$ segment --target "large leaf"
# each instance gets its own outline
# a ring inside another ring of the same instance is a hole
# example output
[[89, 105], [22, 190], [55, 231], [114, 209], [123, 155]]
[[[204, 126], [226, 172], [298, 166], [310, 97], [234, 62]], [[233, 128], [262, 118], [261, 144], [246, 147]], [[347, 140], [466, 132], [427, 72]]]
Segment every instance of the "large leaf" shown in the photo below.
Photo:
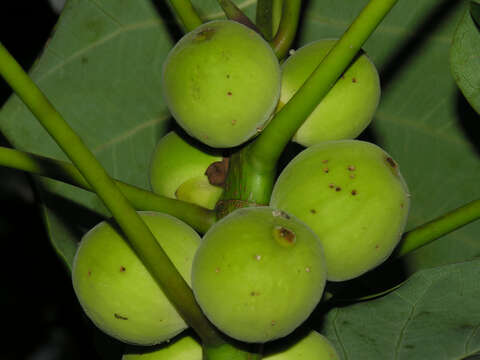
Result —
[[[116, 178], [141, 187], [148, 188], [148, 172], [150, 157], [156, 143], [166, 129], [170, 117], [161, 94], [161, 74], [162, 64], [178, 33], [171, 21], [167, 6], [160, 4], [156, 8], [151, 1], [143, 0], [126, 2], [115, 0], [70, 0], [63, 11], [55, 30], [43, 53], [30, 72], [33, 79], [93, 152], [110, 174]], [[45, 191], [43, 211], [52, 243], [60, 256], [69, 267], [72, 263], [77, 243], [85, 231], [109, 214], [94, 194], [54, 181], [42, 181], [42, 187]], [[0, 129], [16, 148], [64, 160], [64, 155], [19, 99], [14, 95], [0, 112]], [[223, 15], [216, 1], [200, 1], [197, 5], [206, 19], [215, 19]], [[252, 14], [254, 7], [251, 2], [239, 3]]]
[[480, 315], [479, 308], [480, 288], [480, 260], [468, 262], [419, 271], [404, 286], [382, 298], [349, 306], [332, 309], [326, 317], [323, 326], [323, 331], [334, 343], [342, 359], [360, 360], [364, 359], [427, 360], [466, 359], [473, 354], [480, 353]]
[[[480, 30], [478, 26], [474, 21], [474, 10], [480, 7], [480, 3], [472, 3], [472, 12], [466, 11], [455, 33], [453, 40], [450, 57], [452, 72], [459, 87], [468, 101], [476, 110], [480, 115]], [[480, 12], [477, 16], [480, 18]]]

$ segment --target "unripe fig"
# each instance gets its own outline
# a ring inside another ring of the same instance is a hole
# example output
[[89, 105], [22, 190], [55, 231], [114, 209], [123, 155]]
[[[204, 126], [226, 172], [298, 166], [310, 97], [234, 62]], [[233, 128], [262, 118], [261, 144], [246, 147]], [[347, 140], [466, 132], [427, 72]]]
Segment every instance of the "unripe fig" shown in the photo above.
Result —
[[317, 237], [306, 225], [294, 217], [283, 212], [269, 207], [256, 207], [236, 210], [213, 225], [205, 235], [195, 256], [192, 268], [192, 287], [197, 301], [205, 314], [215, 326], [231, 337], [242, 341], [261, 343], [288, 335], [308, 317], [320, 300], [326, 280], [326, 271], [322, 247]]
[[168, 107], [176, 121], [192, 136], [211, 147], [231, 147], [239, 145], [251, 138], [262, 128], [269, 119], [277, 104], [279, 97], [281, 76], [278, 61], [269, 44], [256, 32], [237, 22], [226, 20], [218, 20], [203, 24], [180, 39], [168, 55], [163, 68], [163, 82], [164, 94]]
[[[292, 140], [308, 147], [314, 144], [329, 140], [352, 139], [358, 136], [368, 125], [371, 121], [378, 105], [380, 97], [380, 86], [379, 77], [375, 66], [366, 55], [363, 53], [357, 57], [297, 131]], [[337, 40], [331, 39], [323, 39], [308, 44], [293, 53], [282, 65], [282, 78], [281, 95], [278, 110], [293, 96], [335, 44]]]
[[397, 164], [387, 153], [374, 144], [355, 140], [343, 140], [327, 142], [310, 147], [299, 154], [285, 167], [274, 186], [270, 204], [296, 216], [303, 221], [315, 231], [323, 245], [327, 266], [328, 280], [341, 281], [354, 278], [372, 269], [384, 261], [391, 253], [398, 242], [403, 231], [407, 218], [409, 206], [409, 198], [408, 189]]
[[286, 346], [281, 346], [281, 350], [270, 352], [268, 348], [265, 355], [262, 359], [266, 360], [341, 360], [335, 349], [328, 339], [316, 331], [313, 330], [308, 333], [299, 339], [295, 339], [295, 342]]
[[222, 157], [217, 154], [210, 153], [202, 150], [172, 131], [166, 135], [158, 142], [153, 155], [150, 168], [150, 182], [153, 191], [160, 195], [189, 202], [211, 209], [213, 209], [223, 192], [223, 188], [210, 184], [206, 171], [211, 164], [222, 161]]
[[140, 351], [140, 349], [131, 349], [122, 356], [122, 360], [202, 360], [202, 347], [193, 337], [186, 335], [170, 343], [166, 343], [154, 348]]
[[[83, 309], [95, 325], [109, 335], [121, 341], [134, 344], [145, 345], [157, 344], [171, 338], [186, 328], [186, 324], [171, 304], [150, 274], [125, 240], [109, 222], [103, 221], [93, 228], [82, 238], [74, 260], [72, 272], [73, 286], [78, 299]], [[190, 271], [194, 254], [200, 243], [200, 238], [194, 230], [176, 218], [165, 214], [150, 212], [140, 212], [141, 216], [184, 279], [190, 284]]]

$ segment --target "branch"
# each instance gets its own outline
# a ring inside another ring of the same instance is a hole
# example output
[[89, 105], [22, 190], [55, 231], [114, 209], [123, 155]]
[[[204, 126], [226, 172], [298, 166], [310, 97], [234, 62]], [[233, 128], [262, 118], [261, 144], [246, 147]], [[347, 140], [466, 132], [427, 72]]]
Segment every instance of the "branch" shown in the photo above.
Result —
[[175, 13], [182, 23], [186, 31], [186, 32], [190, 32], [203, 23], [201, 19], [193, 7], [189, 0], [170, 0], [169, 2]]
[[224, 342], [218, 333], [205, 316], [197, 304], [191, 290], [156, 240], [151, 232], [94, 156], [88, 149], [78, 135], [74, 132], [41, 91], [9, 53], [4, 46], [0, 44], [0, 73], [16, 93], [69, 158], [92, 188], [110, 211], [132, 247], [152, 276], [157, 282], [165, 294], [188, 324], [195, 330], [206, 344], [219, 344]]
[[274, 38], [270, 43], [276, 54], [279, 59], [283, 59], [287, 54], [295, 37], [298, 25], [302, 0], [285, 0], [283, 4], [282, 14], [278, 30]]
[[234, 21], [238, 22], [248, 27], [258, 33], [260, 33], [260, 31], [257, 27], [231, 0], [217, 0], [219, 4], [222, 8], [227, 18]]
[[[122, 193], [131, 203], [136, 210], [147, 210], [167, 213], [187, 223], [201, 233], [205, 233], [215, 221], [215, 212], [196, 205], [158, 195], [151, 192], [128, 184], [120, 181], [114, 180], [116, 185]], [[78, 170], [70, 163], [36, 155], [4, 147], [0, 147], [0, 166], [3, 166], [51, 178], [80, 187], [86, 190], [93, 191], [91, 187]]]
[[445, 235], [463, 226], [480, 218], [480, 198], [439, 217], [404, 234], [402, 240], [397, 247], [392, 257], [401, 257], [419, 248], [424, 246]]

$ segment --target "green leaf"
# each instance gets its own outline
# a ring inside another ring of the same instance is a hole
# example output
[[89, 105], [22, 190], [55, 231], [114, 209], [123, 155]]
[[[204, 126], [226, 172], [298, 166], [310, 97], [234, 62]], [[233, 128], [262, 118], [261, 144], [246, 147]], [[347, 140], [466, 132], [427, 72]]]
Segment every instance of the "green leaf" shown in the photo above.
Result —
[[480, 260], [444, 266], [420, 271], [409, 279], [407, 283], [399, 289], [381, 298], [331, 310], [324, 320], [323, 331], [334, 344], [342, 359], [378, 359], [415, 360], [436, 359], [440, 360], [453, 359], [463, 359], [480, 352], [480, 313], [478, 309], [478, 300], [480, 296]]
[[480, 31], [477, 24], [473, 20], [474, 10], [479, 8], [480, 4], [476, 3], [472, 3], [472, 12], [467, 10], [459, 24], [454, 36], [451, 50], [450, 59], [452, 72], [457, 83], [466, 98], [475, 110], [480, 114]]

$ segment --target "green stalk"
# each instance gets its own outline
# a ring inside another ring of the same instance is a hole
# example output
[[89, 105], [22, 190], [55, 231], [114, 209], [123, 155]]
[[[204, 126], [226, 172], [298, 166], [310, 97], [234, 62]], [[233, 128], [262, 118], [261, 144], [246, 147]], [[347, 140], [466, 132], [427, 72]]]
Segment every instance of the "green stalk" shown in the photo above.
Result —
[[260, 31], [263, 37], [268, 41], [272, 40], [273, 34], [273, 6], [274, 0], [257, 0], [256, 13], [256, 25]]
[[[166, 213], [178, 218], [188, 224], [201, 233], [205, 233], [215, 222], [215, 212], [196, 205], [158, 195], [151, 192], [125, 183], [120, 181], [114, 180], [118, 188], [133, 206], [137, 210], [145, 210], [156, 211]], [[0, 147], [0, 166], [3, 166], [51, 178], [80, 187], [86, 190], [93, 191], [92, 187], [84, 178], [74, 165], [67, 162], [32, 154], [9, 148]]]
[[354, 58], [364, 43], [398, 0], [371, 0], [358, 16], [340, 39], [304, 84], [291, 99], [275, 116], [256, 141], [251, 145], [250, 156], [263, 169], [274, 168], [284, 148], [298, 129], [333, 85]]
[[227, 18], [234, 21], [238, 22], [242, 24], [259, 33], [260, 33], [259, 29], [256, 26], [236, 5], [233, 1], [229, 0], [216, 0], [222, 8]]
[[186, 31], [186, 32], [190, 32], [203, 23], [201, 19], [189, 0], [169, 0], [170, 4], [176, 14], [182, 23]]
[[278, 30], [274, 38], [270, 43], [278, 58], [283, 59], [287, 54], [295, 37], [298, 26], [299, 19], [302, 2], [301, 0], [285, 0], [283, 4], [282, 14]]
[[69, 158], [92, 188], [110, 211], [132, 247], [136, 253], [162, 289], [165, 294], [188, 324], [195, 330], [206, 344], [219, 344], [223, 342], [216, 330], [203, 314], [196, 302], [191, 290], [145, 224], [94, 156], [56, 110], [41, 91], [15, 60], [1, 43], [0, 48], [0, 73]]
[[480, 199], [471, 202], [452, 211], [414, 229], [404, 234], [402, 239], [395, 251], [393, 257], [401, 257], [419, 248], [424, 246], [437, 239], [463, 226], [480, 218]]

